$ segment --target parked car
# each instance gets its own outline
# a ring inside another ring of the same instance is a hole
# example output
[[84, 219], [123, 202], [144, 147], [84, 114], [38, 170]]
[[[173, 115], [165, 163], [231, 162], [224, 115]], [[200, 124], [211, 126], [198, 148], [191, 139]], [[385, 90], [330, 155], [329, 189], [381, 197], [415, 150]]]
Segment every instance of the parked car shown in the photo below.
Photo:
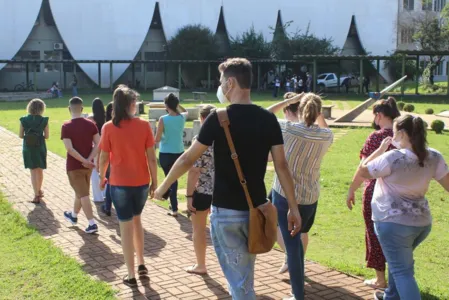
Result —
[[[319, 74], [317, 78], [317, 83], [319, 90], [323, 90], [329, 88], [334, 88], [338, 86], [338, 78], [336, 74], [334, 73], [322, 73], [324, 74]], [[348, 76], [341, 76], [340, 79], [340, 87], [344, 86], [344, 84], [345, 80], [349, 78]]]

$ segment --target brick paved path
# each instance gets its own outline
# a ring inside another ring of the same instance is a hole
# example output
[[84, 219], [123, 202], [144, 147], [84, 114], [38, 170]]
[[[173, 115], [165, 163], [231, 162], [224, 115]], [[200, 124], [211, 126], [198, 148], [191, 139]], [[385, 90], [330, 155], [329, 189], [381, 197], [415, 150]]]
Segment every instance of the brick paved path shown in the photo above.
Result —
[[[88, 221], [80, 214], [78, 227], [70, 227], [63, 217], [63, 211], [72, 209], [73, 193], [69, 187], [64, 168], [64, 159], [52, 153], [48, 153], [48, 168], [45, 172], [44, 178], [45, 204], [37, 206], [29, 203], [33, 194], [28, 171], [23, 168], [21, 153], [21, 140], [15, 135], [0, 127], [0, 188], [9, 201], [35, 226], [46, 239], [50, 239], [66, 253], [81, 263], [85, 271], [96, 279], [106, 281], [117, 290], [119, 298], [154, 299], [229, 299], [226, 289], [226, 281], [217, 262], [210, 240], [207, 252], [209, 276], [205, 277], [186, 275], [184, 268], [194, 263], [194, 254], [191, 239], [191, 223], [183, 217], [176, 219], [167, 216], [164, 209], [150, 202], [144, 210], [142, 219], [145, 230], [145, 251], [146, 263], [149, 268], [149, 282], [139, 282], [139, 289], [132, 290], [121, 283], [121, 278], [127, 273], [121, 251], [118, 223], [115, 217], [107, 217], [97, 213], [99, 206], [94, 211], [100, 230], [99, 235], [89, 235], [82, 233]], [[307, 282], [306, 287], [307, 299], [371, 299], [372, 290], [363, 286], [362, 281], [326, 268], [309, 261], [306, 265]], [[276, 251], [258, 256], [256, 267], [255, 286], [259, 299], [280, 299], [289, 295], [290, 287], [287, 274], [278, 275], [277, 271], [283, 259], [283, 253]]]

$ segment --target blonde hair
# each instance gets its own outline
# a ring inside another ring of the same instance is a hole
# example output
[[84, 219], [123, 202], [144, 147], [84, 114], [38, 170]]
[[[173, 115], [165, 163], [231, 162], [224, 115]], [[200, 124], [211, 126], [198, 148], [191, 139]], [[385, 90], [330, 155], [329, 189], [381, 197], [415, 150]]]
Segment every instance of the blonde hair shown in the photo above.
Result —
[[213, 110], [217, 108], [213, 105], [207, 104], [209, 105], [202, 106], [199, 113], [202, 119], [206, 119]]
[[41, 115], [43, 114], [46, 107], [46, 106], [43, 100], [36, 98], [37, 99], [32, 99], [28, 104], [27, 106], [27, 110], [28, 114], [33, 115]]
[[321, 97], [313, 93], [306, 93], [301, 100], [299, 107], [299, 114], [304, 122], [305, 122], [308, 127], [312, 126], [315, 122], [321, 112], [322, 104], [322, 102]]

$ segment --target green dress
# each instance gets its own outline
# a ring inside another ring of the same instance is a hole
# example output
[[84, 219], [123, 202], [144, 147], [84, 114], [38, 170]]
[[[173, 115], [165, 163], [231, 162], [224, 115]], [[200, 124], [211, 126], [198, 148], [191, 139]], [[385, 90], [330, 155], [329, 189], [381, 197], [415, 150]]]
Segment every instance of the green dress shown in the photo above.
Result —
[[30, 130], [34, 132], [38, 137], [40, 142], [38, 146], [27, 146], [24, 138], [23, 143], [23, 156], [24, 164], [25, 168], [29, 169], [33, 169], [38, 168], [46, 169], [47, 165], [47, 151], [44, 134], [44, 130], [48, 124], [48, 117], [43, 117], [39, 115], [28, 115], [19, 119], [24, 129], [25, 136]]

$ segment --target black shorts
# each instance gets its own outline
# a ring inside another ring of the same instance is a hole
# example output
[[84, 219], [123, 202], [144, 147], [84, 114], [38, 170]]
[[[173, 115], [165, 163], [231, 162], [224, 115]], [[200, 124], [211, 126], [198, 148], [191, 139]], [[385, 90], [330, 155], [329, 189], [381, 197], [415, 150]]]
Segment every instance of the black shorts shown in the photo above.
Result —
[[212, 195], [208, 195], [199, 193], [195, 191], [193, 194], [193, 207], [198, 211], [204, 211], [209, 210], [212, 202]]
[[308, 233], [312, 227], [313, 226], [316, 214], [318, 202], [315, 203], [310, 205], [299, 205], [299, 210], [302, 220], [302, 227], [300, 232], [303, 233]]

